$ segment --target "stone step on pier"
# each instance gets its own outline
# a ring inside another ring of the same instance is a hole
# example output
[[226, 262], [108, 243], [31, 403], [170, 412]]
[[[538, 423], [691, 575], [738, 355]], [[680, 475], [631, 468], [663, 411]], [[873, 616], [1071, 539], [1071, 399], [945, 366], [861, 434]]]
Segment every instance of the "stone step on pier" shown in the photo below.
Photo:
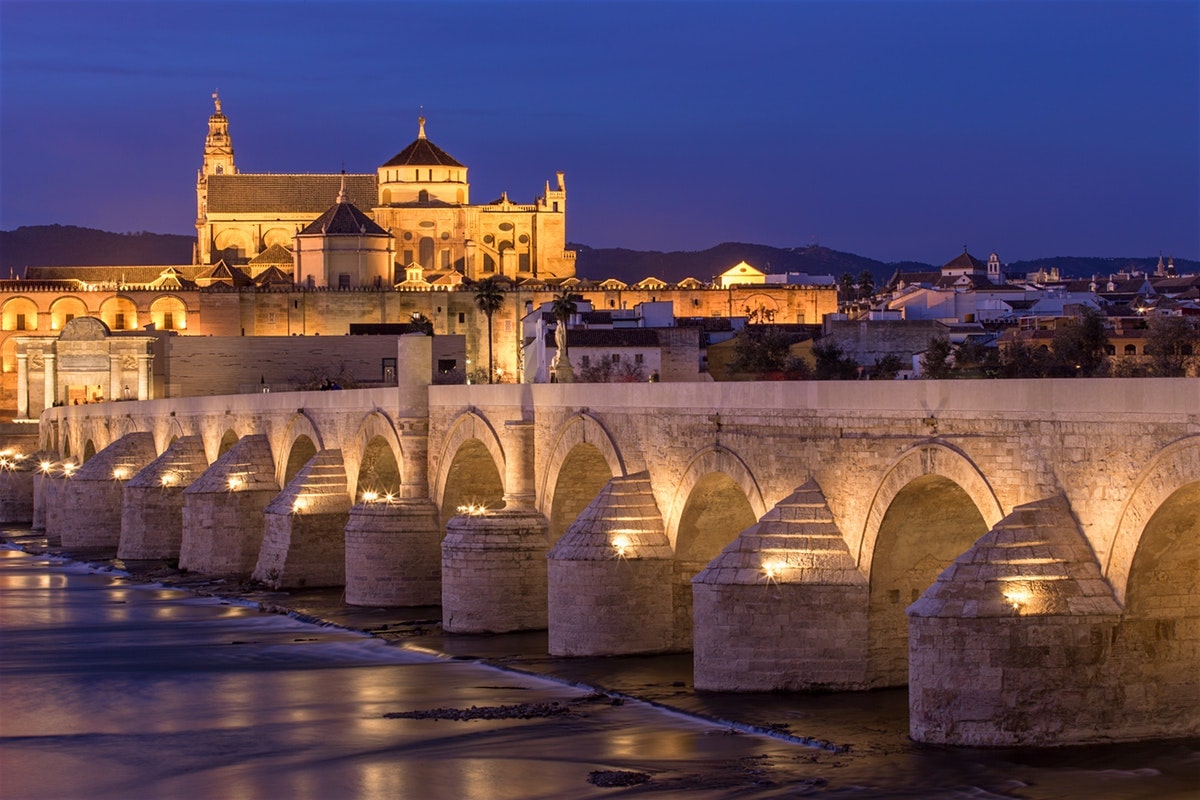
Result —
[[618, 655], [663, 652], [673, 649], [672, 614], [672, 574], [673, 554], [652, 490], [648, 473], [643, 472], [636, 475], [612, 478], [563, 534], [548, 556], [548, 601], [549, 653], [556, 656]]
[[767, 512], [758, 523], [744, 530], [691, 581], [694, 595], [694, 671], [696, 688], [718, 691], [760, 691], [845, 690], [866, 688], [867, 654], [866, 646], [868, 582], [855, 565], [818, 483], [810, 480]]
[[175, 559], [179, 557], [183, 531], [184, 490], [206, 471], [208, 466], [201, 436], [184, 436], [173, 441], [162, 454], [135, 475], [125, 486], [118, 557], [124, 559]]
[[184, 490], [183, 525], [179, 565], [181, 569], [205, 574], [249, 577], [256, 566], [263, 537], [264, 510], [280, 491], [275, 475], [274, 462], [267, 437], [261, 434], [252, 434], [242, 438]]
[[158, 456], [152, 433], [136, 432], [121, 437], [90, 458], [67, 478], [62, 488], [57, 528], [64, 548], [118, 550], [120, 542], [125, 484]]
[[345, 582], [345, 531], [351, 505], [347, 487], [347, 478], [341, 450], [320, 450], [267, 506], [264, 512], [262, 544], [252, 578], [274, 588], [290, 588], [343, 586]]

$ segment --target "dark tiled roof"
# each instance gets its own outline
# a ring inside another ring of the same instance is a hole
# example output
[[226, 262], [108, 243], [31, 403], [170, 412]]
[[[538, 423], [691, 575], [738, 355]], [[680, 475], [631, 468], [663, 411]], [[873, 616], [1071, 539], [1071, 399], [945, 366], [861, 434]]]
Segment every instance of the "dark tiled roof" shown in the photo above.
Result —
[[261, 253], [248, 261], [248, 265], [254, 266], [279, 265], [288, 265], [290, 271], [293, 264], [293, 253], [285, 247], [279, 244], [273, 244]]
[[986, 264], [980, 261], [972, 256], [964, 250], [964, 252], [945, 264], [942, 269], [952, 268], [955, 269], [967, 269], [986, 270]]
[[363, 212], [351, 203], [336, 203], [301, 231], [302, 235], [322, 234], [327, 236], [348, 235], [356, 236], [369, 235], [390, 237], [392, 235], [376, 223]]
[[221, 260], [197, 275], [197, 280], [203, 280], [211, 282], [225, 282], [234, 286], [249, 286], [252, 282], [245, 272], [240, 269], [229, 266]]
[[[635, 329], [578, 329], [568, 330], [567, 339], [568, 348], [577, 347], [657, 347], [659, 342], [657, 333], [652, 329], [639, 328]], [[552, 333], [547, 342], [554, 347]]]
[[205, 265], [129, 265], [125, 266], [31, 266], [26, 268], [26, 280], [59, 281], [76, 279], [89, 283], [113, 282], [131, 284], [147, 284], [153, 282], [167, 269], [173, 269], [178, 276], [185, 280], [194, 280], [197, 275], [209, 267]]
[[[252, 174], [214, 175], [208, 177], [208, 213], [276, 213], [281, 214], [304, 213], [320, 213], [337, 199], [343, 175], [339, 174]], [[350, 202], [373, 208], [378, 199], [377, 178], [375, 174], [346, 174], [346, 192]]]
[[425, 138], [418, 138], [384, 164], [383, 167], [410, 166], [431, 166], [464, 167], [463, 165], [440, 148]]
[[895, 276], [898, 281], [903, 281], [906, 285], [921, 284], [931, 284], [941, 279], [941, 271], [925, 271], [923, 272], [899, 272]]
[[278, 266], [272, 265], [256, 276], [253, 281], [256, 286], [289, 285], [293, 283], [291, 268], [285, 271]]
[[964, 278], [968, 281], [971, 288], [983, 289], [992, 288], [996, 285], [991, 283], [987, 276], [983, 275], [956, 275], [952, 276], [943, 276], [934, 281], [934, 286], [938, 288], [948, 289], [963, 285]]

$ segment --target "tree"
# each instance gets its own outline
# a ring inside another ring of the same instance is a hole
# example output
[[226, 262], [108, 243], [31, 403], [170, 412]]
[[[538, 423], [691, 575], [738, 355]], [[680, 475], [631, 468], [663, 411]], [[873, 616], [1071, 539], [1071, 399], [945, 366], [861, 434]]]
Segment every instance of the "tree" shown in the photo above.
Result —
[[929, 339], [926, 352], [921, 359], [922, 370], [925, 376], [931, 379], [945, 379], [952, 376], [953, 368], [951, 361], [952, 348], [949, 339], [943, 336], [936, 336]]
[[894, 353], [889, 353], [878, 359], [877, 358], [871, 372], [871, 377], [878, 380], [894, 380], [904, 367], [904, 363], [900, 356]]
[[1063, 376], [1092, 377], [1106, 373], [1107, 348], [1109, 343], [1104, 318], [1097, 312], [1087, 307], [1079, 317], [1078, 321], [1057, 329], [1052, 339], [1052, 349], [1057, 363], [1056, 374]]
[[748, 328], [739, 331], [734, 340], [734, 358], [729, 367], [731, 372], [751, 375], [762, 378], [766, 373], [782, 373], [788, 360], [790, 342], [788, 336], [777, 327], [769, 326], [756, 330]]
[[858, 292], [860, 297], [869, 297], [873, 295], [875, 291], [874, 274], [869, 270], [863, 270], [858, 279]]
[[1150, 322], [1145, 345], [1146, 355], [1150, 356], [1150, 374], [1159, 377], [1181, 377], [1186, 375], [1187, 362], [1200, 348], [1200, 323], [1185, 317], [1160, 317], [1153, 318]]
[[495, 278], [488, 278], [479, 283], [476, 288], [475, 297], [475, 304], [486, 317], [487, 323], [488, 351], [488, 382], [493, 383], [494, 369], [492, 335], [492, 315], [503, 306], [505, 301], [504, 292]]
[[814, 376], [816, 380], [848, 380], [857, 379], [859, 372], [859, 366], [856, 360], [844, 354], [836, 342], [828, 341], [814, 346], [815, 369]]
[[411, 326], [427, 336], [434, 336], [434, 331], [433, 322], [420, 312], [413, 312], [410, 323]]
[[1006, 347], [1000, 355], [996, 376], [1004, 378], [1037, 378], [1050, 377], [1055, 373], [1057, 361], [1045, 346], [1033, 346], [1023, 341], [1016, 341]]
[[857, 293], [854, 279], [851, 273], [845, 271], [838, 280], [839, 291], [839, 299], [843, 301], [848, 301], [857, 299]]
[[568, 290], [563, 290], [553, 298], [551, 305], [551, 311], [556, 321], [560, 324], [567, 324], [572, 316], [577, 312], [577, 304], [576, 299]]
[[[991, 348], [972, 338], [968, 338], [954, 348], [953, 364], [960, 377], [977, 377], [981, 375], [988, 375], [988, 366], [992, 367], [994, 372], [995, 365], [991, 362], [995, 355], [995, 348]], [[995, 377], [994, 373], [989, 377]]]

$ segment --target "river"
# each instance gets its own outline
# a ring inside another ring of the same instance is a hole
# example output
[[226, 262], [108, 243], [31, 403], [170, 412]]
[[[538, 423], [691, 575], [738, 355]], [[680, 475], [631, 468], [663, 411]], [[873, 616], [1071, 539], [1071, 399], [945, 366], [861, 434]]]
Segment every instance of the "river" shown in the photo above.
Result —
[[[1200, 742], [1192, 740], [1046, 750], [953, 749], [916, 746], [907, 737], [903, 691], [826, 695], [707, 695], [690, 690], [684, 657], [565, 660], [538, 656], [536, 636], [459, 637], [437, 634], [372, 635], [258, 611], [251, 604], [138, 581], [105, 567], [9, 548], [0, 550], [0, 798], [227, 798], [560, 798], [656, 796], [698, 798], [1195, 798], [1200, 790]], [[619, 689], [623, 696], [598, 694], [579, 682]]]

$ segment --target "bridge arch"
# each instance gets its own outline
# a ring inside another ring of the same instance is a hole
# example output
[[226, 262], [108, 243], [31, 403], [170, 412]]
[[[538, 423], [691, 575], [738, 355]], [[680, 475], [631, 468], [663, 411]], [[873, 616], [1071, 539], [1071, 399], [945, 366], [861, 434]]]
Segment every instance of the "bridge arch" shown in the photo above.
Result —
[[578, 413], [569, 418], [558, 430], [551, 448], [538, 486], [537, 499], [539, 509], [550, 522], [550, 543], [554, 543], [579, 514], [599, 493], [611, 478], [628, 474], [625, 462], [612, 436], [598, 419], [587, 413]]
[[363, 491], [374, 491], [382, 494], [397, 493], [403, 481], [403, 448], [392, 420], [383, 412], [377, 409], [366, 416], [360, 424], [354, 440], [355, 444], [353, 449], [344, 453], [348, 489], [352, 492], [351, 502], [359, 500]]
[[442, 526], [455, 514], [457, 506], [463, 503], [478, 502], [493, 508], [501, 506], [504, 492], [505, 456], [499, 436], [489, 421], [471, 409], [459, 415], [449, 429], [438, 456], [435, 479], [432, 488], [432, 495], [441, 510]]
[[1133, 566], [1141, 543], [1154, 517], [1170, 501], [1186, 501], [1185, 490], [1200, 479], [1200, 435], [1184, 437], [1168, 445], [1156, 454], [1135, 481], [1118, 519], [1113, 541], [1104, 571], [1120, 602], [1126, 604]]
[[283, 430], [278, 449], [273, 448], [275, 455], [276, 480], [280, 487], [285, 487], [312, 457], [325, 448], [324, 442], [314, 422], [303, 412], [298, 412], [291, 416]]
[[908, 644], [906, 608], [924, 592], [942, 570], [1003, 518], [1002, 508], [981, 472], [962, 451], [941, 443], [925, 442], [906, 451], [888, 467], [873, 497], [860, 545], [859, 566], [869, 580], [867, 631], [868, 659], [868, 682], [874, 687], [906, 685], [908, 678]]
[[739, 489], [749, 506], [754, 518], [748, 524], [756, 522], [768, 511], [757, 481], [744, 461], [729, 449], [716, 444], [696, 454], [686, 467], [674, 493], [664, 522], [668, 539], [678, 555], [680, 549], [678, 540], [681, 520], [694, 492], [702, 483], [707, 487], [711, 487], [713, 482], [705, 479], [711, 474], [723, 474]]
[[177, 439], [187, 435], [181, 423], [177, 417], [168, 417], [165, 425], [156, 426], [157, 430], [155, 433], [155, 444], [157, 452], [161, 454]]
[[936, 475], [954, 483], [971, 499], [989, 529], [1004, 517], [1002, 506], [982, 472], [966, 454], [957, 448], [940, 442], [925, 442], [906, 451], [896, 458], [886, 470], [873, 495], [859, 543], [857, 563], [863, 574], [870, 574], [880, 528], [885, 515], [898, 495], [913, 481], [928, 475]]
[[684, 470], [664, 521], [669, 540], [674, 550], [672, 569], [672, 623], [674, 646], [680, 649], [690, 649], [693, 639], [693, 595], [691, 579], [743, 530], [756, 522], [768, 511], [758, 483], [744, 461], [729, 449], [716, 445], [697, 453]]

